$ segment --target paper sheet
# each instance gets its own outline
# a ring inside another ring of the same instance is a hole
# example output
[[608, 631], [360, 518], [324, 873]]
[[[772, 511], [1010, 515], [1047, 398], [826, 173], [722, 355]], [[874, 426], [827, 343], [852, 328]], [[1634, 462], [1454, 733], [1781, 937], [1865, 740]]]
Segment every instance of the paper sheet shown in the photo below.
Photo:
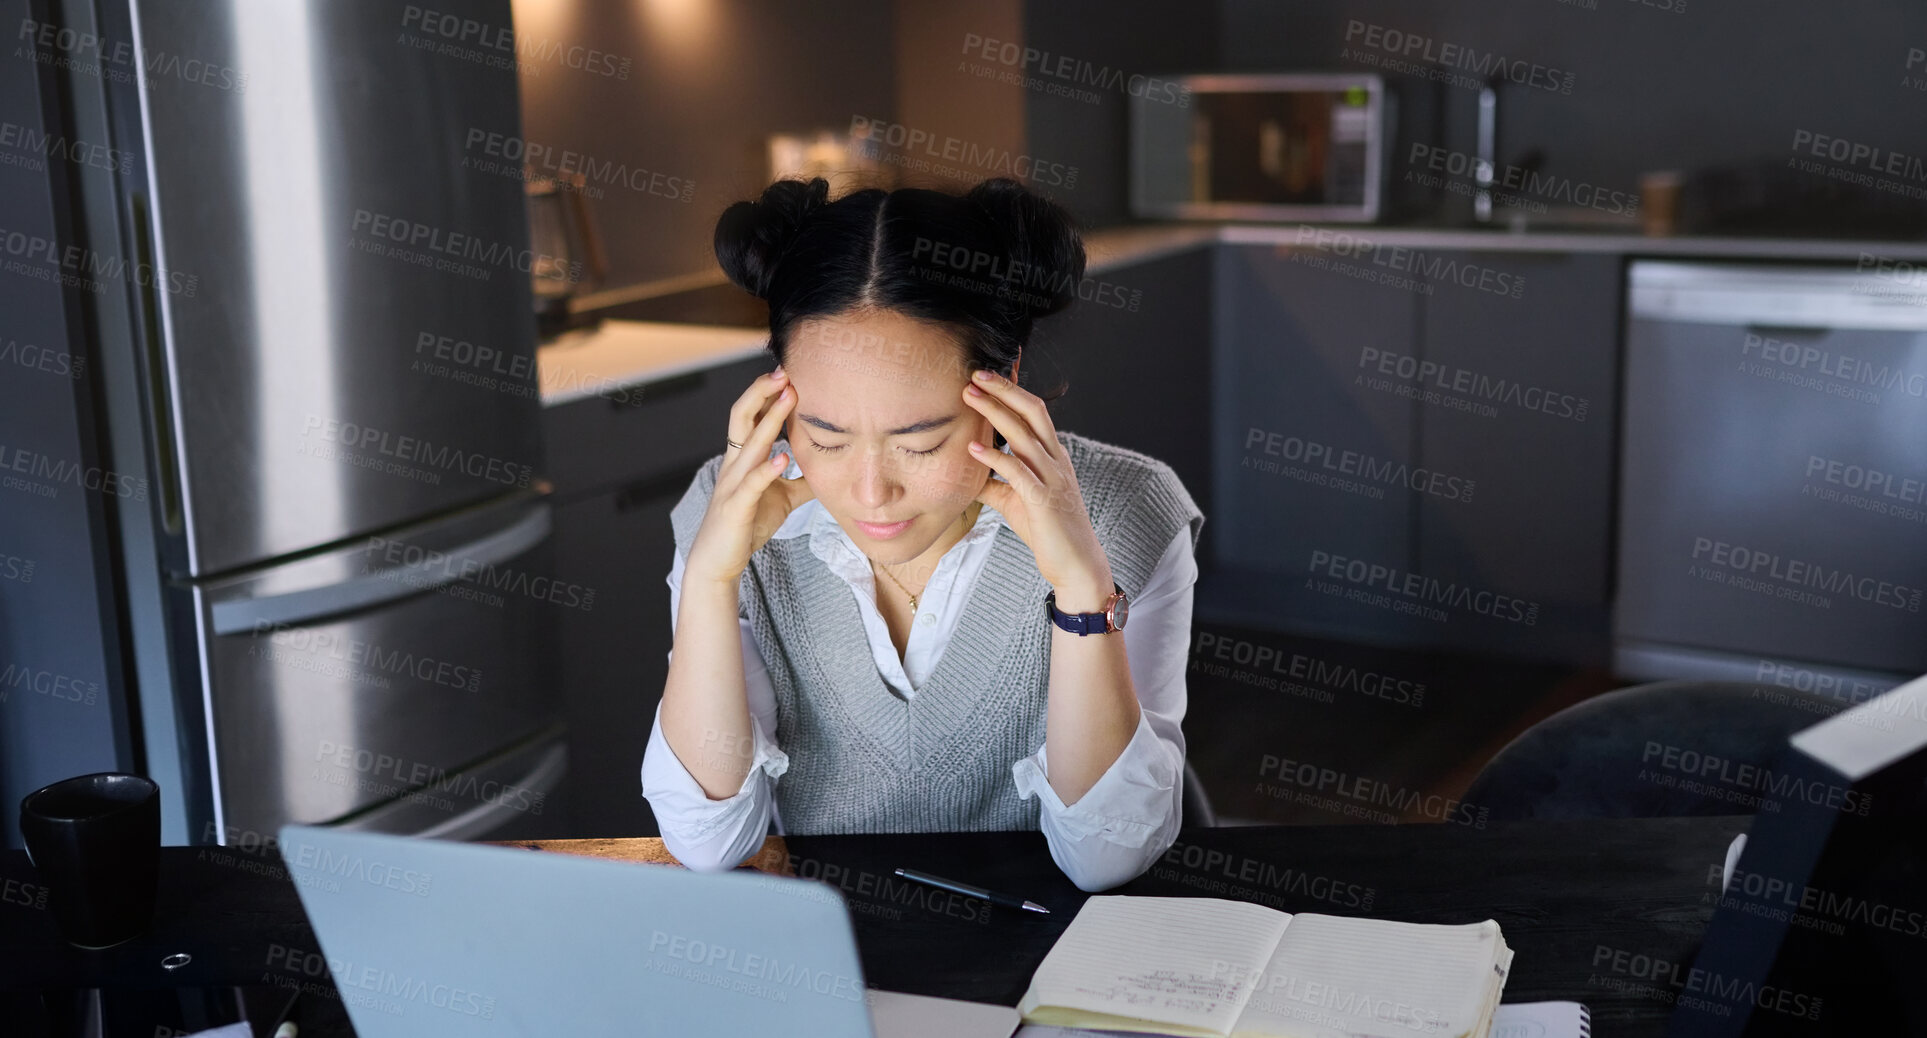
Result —
[[1447, 926], [1302, 913], [1295, 916], [1256, 986], [1236, 1032], [1257, 1034], [1334, 1033], [1369, 1038], [1453, 1038], [1478, 1031], [1494, 1004], [1506, 964], [1499, 928], [1495, 922]]
[[1291, 917], [1263, 906], [1219, 898], [1148, 898], [1114, 895], [1091, 897], [1040, 965], [1031, 989], [1040, 1004], [1165, 1021], [1227, 1034], [1249, 998], [1253, 983]]

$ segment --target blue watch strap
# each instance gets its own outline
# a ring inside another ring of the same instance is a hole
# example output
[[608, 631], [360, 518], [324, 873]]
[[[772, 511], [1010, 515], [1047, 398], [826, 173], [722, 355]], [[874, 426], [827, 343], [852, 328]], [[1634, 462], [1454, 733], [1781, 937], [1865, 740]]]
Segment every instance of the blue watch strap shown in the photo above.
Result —
[[1061, 628], [1081, 636], [1088, 634], [1087, 617], [1083, 614], [1073, 614], [1057, 609], [1054, 603], [1054, 589], [1047, 597], [1051, 617], [1057, 626]]
[[[1053, 589], [1047, 593], [1045, 601], [1048, 615], [1057, 626], [1080, 636], [1107, 632], [1109, 628], [1105, 612], [1074, 614], [1056, 608]], [[1122, 594], [1121, 588], [1114, 582], [1114, 592]]]

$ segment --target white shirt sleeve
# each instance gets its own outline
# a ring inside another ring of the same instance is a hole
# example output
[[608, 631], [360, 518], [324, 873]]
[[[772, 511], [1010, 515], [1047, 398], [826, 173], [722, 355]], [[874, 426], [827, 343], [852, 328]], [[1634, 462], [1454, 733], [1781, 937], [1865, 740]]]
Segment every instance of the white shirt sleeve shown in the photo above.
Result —
[[1174, 842], [1180, 822], [1185, 741], [1180, 727], [1187, 705], [1186, 677], [1194, 587], [1199, 576], [1189, 527], [1180, 531], [1155, 568], [1141, 592], [1130, 600], [1130, 616], [1121, 632], [1142, 714], [1137, 731], [1113, 764], [1075, 804], [1066, 807], [1048, 783], [1046, 747], [1012, 765], [1012, 773], [1020, 797], [1038, 796], [1041, 804], [1040, 824], [1055, 862], [1079, 888], [1093, 893], [1120, 885], [1142, 875]]
[[[749, 621], [739, 617], [744, 674], [753, 730], [754, 759], [742, 787], [727, 799], [710, 799], [662, 735], [659, 703], [641, 771], [643, 793], [654, 813], [667, 849], [683, 864], [700, 872], [732, 869], [758, 851], [767, 835], [773, 812], [771, 782], [787, 770], [788, 758], [771, 736], [777, 724], [772, 683], [752, 635]], [[667, 582], [670, 588], [672, 636], [677, 620], [684, 560], [677, 550]]]

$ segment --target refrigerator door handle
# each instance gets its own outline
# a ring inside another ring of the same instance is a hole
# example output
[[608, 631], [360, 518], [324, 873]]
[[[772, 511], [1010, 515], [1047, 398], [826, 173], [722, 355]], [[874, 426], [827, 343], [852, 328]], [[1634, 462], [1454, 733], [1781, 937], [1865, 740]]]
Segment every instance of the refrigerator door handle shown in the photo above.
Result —
[[[457, 840], [470, 840], [488, 833], [500, 827], [510, 809], [501, 804], [484, 802], [443, 822], [410, 834], [422, 838]], [[559, 784], [567, 769], [568, 755], [566, 744], [550, 747], [517, 785], [528, 793], [545, 794], [553, 791]]]
[[296, 626], [327, 616], [372, 607], [430, 591], [455, 581], [472, 566], [492, 566], [518, 556], [546, 538], [551, 530], [551, 507], [543, 501], [514, 523], [465, 545], [448, 550], [433, 559], [379, 570], [327, 585], [268, 596], [216, 602], [211, 607], [215, 635], [246, 633], [277, 625]]
[[[391, 833], [431, 839], [474, 840], [499, 831], [521, 813], [540, 814], [547, 805], [543, 801], [560, 787], [568, 769], [569, 757], [565, 729], [555, 725], [515, 754], [534, 758], [531, 763], [517, 759], [513, 771], [503, 775], [502, 769], [510, 766], [501, 760], [440, 778], [418, 789], [428, 794], [452, 777], [458, 779], [450, 785], [472, 785], [477, 774], [498, 786], [498, 795], [485, 796], [475, 806], [423, 825], [425, 810], [405, 795], [339, 821], [319, 823], [341, 830]], [[460, 782], [460, 776], [467, 776], [470, 782]]]
[[[183, 493], [175, 437], [175, 425], [168, 365], [170, 351], [166, 348], [167, 314], [155, 286], [156, 276], [139, 279], [140, 283], [138, 295], [141, 357], [145, 375], [143, 390], [147, 397], [148, 442], [153, 452], [150, 460], [160, 492], [159, 515], [162, 530], [174, 537], [184, 533]], [[138, 190], [131, 195], [133, 245], [138, 269], [158, 272], [153, 251], [153, 217], [147, 194]]]

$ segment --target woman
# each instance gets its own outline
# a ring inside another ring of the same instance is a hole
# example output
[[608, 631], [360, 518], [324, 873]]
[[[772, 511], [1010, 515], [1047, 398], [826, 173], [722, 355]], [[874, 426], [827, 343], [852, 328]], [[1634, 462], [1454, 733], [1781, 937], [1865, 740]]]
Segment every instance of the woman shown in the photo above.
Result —
[[923, 189], [857, 191], [831, 203], [823, 179], [781, 182], [723, 212], [714, 237], [718, 260], [733, 282], [769, 302], [774, 372], [756, 379], [731, 408], [724, 451], [703, 467], [671, 516], [676, 550], [669, 578], [675, 641], [667, 681], [643, 764], [643, 784], [671, 853], [695, 869], [731, 868], [758, 850], [772, 820], [785, 834], [1042, 829], [1058, 866], [1084, 891], [1108, 889], [1138, 876], [1173, 843], [1180, 816], [1185, 688], [1195, 549], [1204, 518], [1169, 466], [1144, 455], [1055, 429], [1043, 401], [1016, 383], [1033, 320], [1067, 307], [1084, 272], [1084, 248], [1065, 211], [1006, 177], [985, 181], [962, 197]]

